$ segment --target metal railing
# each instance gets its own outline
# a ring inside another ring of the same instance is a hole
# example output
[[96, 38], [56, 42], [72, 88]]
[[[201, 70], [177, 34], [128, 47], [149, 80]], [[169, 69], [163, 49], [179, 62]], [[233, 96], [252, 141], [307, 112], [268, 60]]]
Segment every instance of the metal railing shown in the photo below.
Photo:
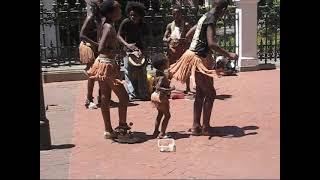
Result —
[[[86, 16], [86, 5], [84, 0], [69, 1], [65, 0], [54, 0], [52, 5], [44, 5], [43, 1], [40, 0], [40, 55], [43, 68], [44, 67], [52, 67], [80, 65], [78, 48], [79, 44], [79, 33], [83, 22]], [[162, 40], [167, 24], [171, 22], [173, 18], [171, 13], [172, 5], [165, 1], [160, 1], [159, 8], [154, 8], [150, 0], [149, 6], [146, 7], [145, 21], [151, 30], [152, 40], [147, 49], [146, 54], [146, 58], [149, 64], [153, 54], [166, 52], [166, 44], [164, 44]], [[238, 20], [238, 16], [235, 11], [236, 7], [232, 5], [229, 7], [228, 12], [218, 24], [217, 34], [218, 36], [218, 43], [227, 50], [235, 52], [238, 46], [236, 43], [236, 23]], [[209, 10], [209, 7], [200, 6], [196, 8], [182, 5], [182, 11], [187, 21], [189, 21], [193, 26], [203, 14]], [[116, 58], [120, 63], [124, 54], [119, 54]], [[116, 30], [117, 29], [121, 21], [116, 24]]]
[[257, 52], [259, 60], [265, 63], [271, 62], [275, 62], [280, 61], [280, 0], [266, 0], [260, 2], [258, 8], [258, 27], [257, 40], [258, 52]]

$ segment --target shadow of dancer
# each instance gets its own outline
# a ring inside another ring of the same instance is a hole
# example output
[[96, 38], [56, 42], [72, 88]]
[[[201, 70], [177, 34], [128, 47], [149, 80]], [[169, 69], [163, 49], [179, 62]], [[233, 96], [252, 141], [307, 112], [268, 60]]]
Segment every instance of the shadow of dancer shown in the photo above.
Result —
[[241, 137], [249, 135], [254, 135], [259, 134], [256, 132], [251, 132], [247, 133], [244, 131], [252, 130], [256, 130], [260, 128], [256, 126], [247, 126], [243, 127], [233, 126], [223, 126], [221, 127], [211, 127], [209, 130], [209, 139], [210, 139], [215, 136], [219, 137], [230, 138]]

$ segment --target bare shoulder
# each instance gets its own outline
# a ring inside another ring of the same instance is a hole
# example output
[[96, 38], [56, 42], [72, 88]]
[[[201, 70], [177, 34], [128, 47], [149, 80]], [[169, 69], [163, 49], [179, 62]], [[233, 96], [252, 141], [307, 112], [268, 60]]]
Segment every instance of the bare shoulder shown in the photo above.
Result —
[[113, 26], [111, 24], [107, 23], [106, 23], [104, 24], [103, 25], [103, 30], [108, 30], [108, 31], [112, 30]]
[[121, 24], [126, 24], [130, 22], [130, 19], [128, 18], [126, 18], [122, 20]]
[[104, 23], [103, 26], [105, 28], [111, 28], [112, 26], [112, 25], [108, 23]]

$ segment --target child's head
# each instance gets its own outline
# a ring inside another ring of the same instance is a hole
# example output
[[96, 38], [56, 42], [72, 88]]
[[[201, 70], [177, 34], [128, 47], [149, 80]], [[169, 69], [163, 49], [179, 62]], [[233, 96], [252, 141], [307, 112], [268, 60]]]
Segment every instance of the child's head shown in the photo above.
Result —
[[132, 21], [136, 24], [140, 22], [141, 20], [145, 15], [145, 7], [142, 3], [131, 1], [130, 0], [127, 4], [126, 9], [126, 13], [131, 21]]
[[161, 71], [165, 70], [167, 61], [166, 62], [166, 57], [162, 54], [159, 54], [155, 55], [152, 59], [152, 66], [156, 69]]
[[113, 0], [106, 0], [102, 2], [100, 6], [100, 13], [102, 16], [110, 18], [112, 21], [116, 21], [120, 19], [121, 17], [121, 10], [120, 5], [117, 1]]

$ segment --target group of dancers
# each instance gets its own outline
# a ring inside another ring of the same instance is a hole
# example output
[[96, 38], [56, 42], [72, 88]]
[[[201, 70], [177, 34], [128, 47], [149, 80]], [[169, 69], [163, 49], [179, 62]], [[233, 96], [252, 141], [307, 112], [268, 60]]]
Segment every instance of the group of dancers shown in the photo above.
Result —
[[[128, 2], [126, 9], [127, 18], [123, 20], [117, 32], [113, 24], [121, 19], [121, 7], [119, 2], [114, 0], [91, 0], [88, 4], [88, 12], [80, 33], [81, 43], [79, 47], [80, 53], [80, 60], [87, 65], [86, 71], [88, 76], [88, 90], [87, 99], [85, 105], [87, 107], [93, 104], [92, 92], [95, 80], [99, 82], [99, 89], [98, 104], [100, 106], [105, 128], [104, 137], [107, 139], [115, 139], [119, 135], [118, 131], [127, 132], [131, 128], [127, 123], [127, 107], [130, 100], [135, 96], [139, 95], [141, 99], [151, 100], [158, 112], [155, 123], [153, 138], [164, 138], [168, 137], [166, 131], [170, 117], [170, 102], [169, 104], [170, 92], [176, 88], [169, 85], [172, 78], [186, 84], [186, 92], [190, 91], [190, 82], [194, 85], [196, 90], [195, 95], [193, 118], [193, 124], [191, 130], [191, 135], [208, 135], [209, 133], [211, 112], [216, 94], [212, 79], [218, 77], [223, 70], [223, 66], [213, 69], [215, 61], [213, 56], [213, 52], [217, 52], [231, 60], [239, 58], [237, 54], [229, 52], [220, 47], [215, 40], [216, 32], [216, 23], [226, 12], [228, 5], [228, 0], [213, 0], [213, 8], [203, 15], [193, 27], [182, 18], [181, 8], [178, 6], [174, 6], [172, 13], [174, 20], [167, 25], [163, 40], [168, 43], [168, 51], [166, 56], [160, 56], [152, 59], [152, 65], [156, 70], [154, 84], [154, 92], [146, 98], [147, 85], [143, 83], [138, 84], [138, 93], [131, 83], [133, 74], [125, 70], [125, 82], [120, 79], [120, 67], [115, 60], [116, 55], [121, 51], [119, 48], [120, 44], [124, 45], [127, 55], [124, 63], [128, 71], [128, 59], [133, 56], [138, 59], [143, 57], [144, 51], [146, 47], [146, 42], [150, 41], [148, 28], [143, 21], [144, 11], [144, 6], [137, 2]], [[110, 116], [111, 90], [115, 93], [119, 100], [118, 106], [119, 116], [119, 126], [114, 129], [112, 128]], [[146, 80], [146, 72], [143, 67], [138, 78], [143, 82]], [[203, 110], [203, 124], [200, 123], [200, 118]], [[168, 70], [167, 75], [164, 70]], [[161, 127], [159, 132], [160, 123]]]

